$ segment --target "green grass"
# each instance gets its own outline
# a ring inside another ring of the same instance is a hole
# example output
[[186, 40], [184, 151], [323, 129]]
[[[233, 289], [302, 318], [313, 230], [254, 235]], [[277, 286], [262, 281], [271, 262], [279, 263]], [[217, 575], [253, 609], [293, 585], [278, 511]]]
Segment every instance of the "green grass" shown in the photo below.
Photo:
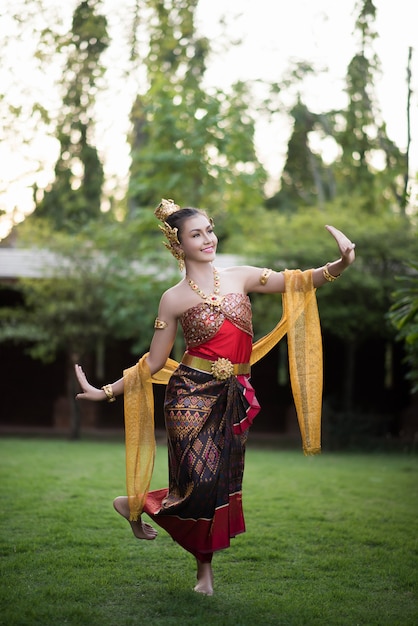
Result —
[[[127, 523], [112, 510], [112, 498], [124, 492], [124, 447], [122, 443], [17, 439], [0, 439], [0, 534], [1, 562], [0, 623], [4, 625], [76, 626], [179, 625], [238, 625], [414, 626], [418, 625], [417, 572], [418, 457], [394, 454], [329, 454], [307, 459], [301, 452], [256, 448], [254, 443], [248, 448], [244, 489], [247, 532], [234, 540], [230, 549], [214, 555], [215, 595], [209, 598], [192, 592], [195, 574], [194, 559], [171, 540], [161, 529], [156, 542], [135, 541]], [[158, 450], [153, 487], [167, 485], [166, 450], [162, 445]]]

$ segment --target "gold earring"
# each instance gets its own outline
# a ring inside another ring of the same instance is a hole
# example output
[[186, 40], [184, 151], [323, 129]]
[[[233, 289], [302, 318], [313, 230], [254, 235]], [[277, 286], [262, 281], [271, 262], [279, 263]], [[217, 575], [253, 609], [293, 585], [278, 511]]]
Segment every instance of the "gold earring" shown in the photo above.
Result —
[[183, 251], [179, 251], [177, 258], [178, 260], [178, 265], [180, 272], [183, 272], [185, 267], [185, 265], [184, 260], [185, 256]]

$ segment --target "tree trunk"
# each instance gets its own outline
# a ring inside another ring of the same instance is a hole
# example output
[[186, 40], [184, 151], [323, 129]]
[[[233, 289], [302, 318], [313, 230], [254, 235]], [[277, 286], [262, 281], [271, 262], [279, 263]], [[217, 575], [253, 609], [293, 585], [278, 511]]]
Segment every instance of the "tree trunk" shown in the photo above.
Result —
[[345, 367], [343, 371], [343, 393], [342, 402], [344, 411], [349, 412], [352, 410], [353, 404], [354, 382], [355, 361], [356, 353], [356, 346], [355, 341], [351, 340], [345, 343]]
[[74, 369], [74, 365], [79, 362], [79, 356], [70, 350], [67, 353], [67, 390], [68, 400], [70, 408], [71, 422], [70, 438], [74, 440], [80, 439], [81, 435], [81, 417], [79, 405], [75, 398], [76, 394], [79, 390], [78, 384], [75, 378]]

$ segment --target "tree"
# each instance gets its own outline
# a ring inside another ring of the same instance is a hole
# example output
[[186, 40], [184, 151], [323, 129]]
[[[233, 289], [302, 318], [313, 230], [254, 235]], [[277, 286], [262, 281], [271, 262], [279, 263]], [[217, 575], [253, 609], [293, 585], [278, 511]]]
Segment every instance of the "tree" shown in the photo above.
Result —
[[[345, 194], [351, 198], [355, 196], [369, 214], [397, 210], [405, 214], [407, 194], [408, 164], [407, 156], [388, 137], [385, 124], [382, 120], [374, 89], [375, 78], [380, 70], [379, 60], [374, 51], [374, 42], [377, 36], [374, 26], [376, 10], [373, 0], [362, 0], [357, 4], [358, 15], [355, 25], [355, 35], [358, 41], [358, 49], [348, 65], [346, 77], [347, 106], [340, 110], [317, 113], [311, 112], [303, 102], [299, 92], [290, 114], [293, 122], [292, 133], [288, 143], [287, 157], [281, 179], [279, 192], [265, 203], [267, 207], [292, 212], [307, 206], [323, 208], [327, 200], [332, 200]], [[330, 165], [326, 165], [320, 152], [313, 142], [313, 138], [320, 147], [323, 140], [330, 139], [335, 142], [336, 157]], [[313, 69], [302, 64], [293, 71], [287, 81], [287, 87], [301, 84], [304, 78]]]
[[325, 164], [321, 155], [314, 152], [310, 143], [310, 137], [313, 132], [327, 135], [330, 130], [327, 124], [327, 115], [312, 113], [302, 101], [300, 94], [296, 103], [289, 113], [293, 119], [293, 127], [291, 136], [288, 143], [287, 156], [281, 178], [280, 191], [266, 202], [267, 208], [276, 208], [282, 212], [292, 213], [302, 207], [313, 206], [324, 209], [324, 203], [335, 195], [335, 182], [332, 168]]
[[[347, 69], [346, 88], [348, 99], [348, 108], [330, 114], [330, 118], [333, 122], [333, 134], [342, 151], [335, 165], [337, 183], [340, 189], [358, 197], [367, 213], [376, 213], [382, 210], [393, 210], [394, 204], [399, 206], [403, 193], [403, 181], [407, 164], [405, 156], [387, 135], [385, 123], [381, 120], [381, 116], [374, 91], [374, 82], [376, 74], [380, 71], [380, 62], [373, 48], [377, 33], [374, 27], [376, 16], [376, 8], [373, 0], [361, 0], [358, 4], [359, 13], [355, 26], [355, 33], [359, 42], [358, 51], [351, 60]], [[387, 196], [389, 200], [382, 201]], [[383, 160], [383, 165], [378, 163]]]
[[398, 276], [399, 287], [392, 295], [393, 303], [388, 314], [388, 318], [398, 332], [397, 339], [404, 343], [406, 352], [406, 362], [410, 368], [407, 376], [412, 384], [411, 392], [414, 393], [418, 392], [418, 262], [408, 264], [406, 275]]
[[[43, 278], [21, 279], [16, 286], [22, 300], [21, 306], [3, 307], [0, 316], [0, 341], [11, 341], [15, 344], [20, 344], [31, 357], [45, 363], [51, 362], [60, 354], [65, 354], [67, 366], [67, 398], [71, 410], [72, 436], [78, 437], [80, 428], [78, 408], [74, 400], [73, 378], [72, 371], [73, 365], [86, 355], [97, 352], [104, 340], [108, 327], [103, 312], [103, 303], [105, 286], [93, 262], [91, 248], [84, 243], [81, 236], [73, 235], [71, 239], [65, 234], [54, 233], [53, 240], [49, 240], [49, 249], [40, 249], [38, 253], [46, 256]], [[77, 247], [77, 256], [71, 252]]]
[[[139, 232], [125, 229], [116, 229], [110, 224], [96, 231], [94, 226], [80, 234], [54, 233], [52, 237], [48, 226], [42, 223], [42, 232], [37, 232], [38, 252], [45, 260], [42, 277], [19, 280], [15, 288], [20, 293], [21, 305], [0, 308], [0, 342], [20, 344], [31, 357], [45, 363], [52, 362], [60, 355], [65, 355], [67, 366], [67, 400], [71, 409], [73, 438], [80, 435], [79, 410], [75, 398], [73, 368], [75, 363], [90, 361], [91, 367], [95, 361], [95, 378], [100, 385], [104, 383], [105, 357], [106, 347], [120, 340], [130, 340], [134, 360], [149, 347], [160, 293], [172, 280], [170, 273], [161, 274], [146, 255], [147, 245], [142, 243], [141, 263], [134, 263], [129, 246]], [[34, 242], [34, 229], [32, 228], [30, 241]], [[127, 256], [120, 255], [120, 249], [124, 250]]]
[[[54, 136], [54, 111], [58, 101], [55, 97], [56, 76], [60, 74], [60, 65], [56, 55], [58, 33], [62, 27], [62, 17], [60, 7], [45, 4], [44, 0], [5, 0], [1, 3], [0, 14], [2, 61], [0, 67], [0, 81], [2, 86], [0, 98], [0, 123], [2, 139], [2, 162], [10, 167], [3, 167], [0, 179], [0, 200], [13, 203], [13, 214], [9, 205], [6, 215], [0, 217], [0, 221], [7, 225], [19, 223], [27, 212], [33, 211], [32, 187], [35, 180], [41, 185], [45, 179], [45, 171], [49, 166], [57, 148]], [[10, 164], [16, 165], [11, 169]]]
[[149, 0], [144, 4], [151, 12], [148, 55], [143, 60], [147, 70], [148, 90], [138, 96], [132, 110], [132, 163], [128, 196], [131, 215], [139, 209], [155, 205], [155, 198], [172, 197], [181, 204], [209, 207], [214, 216], [221, 239], [226, 239], [225, 214], [239, 222], [245, 209], [261, 206], [265, 173], [254, 153], [254, 122], [248, 113], [249, 92], [243, 83], [233, 85], [229, 94], [216, 90], [209, 91], [202, 86], [209, 48], [207, 39], [196, 34], [193, 20], [198, 0], [184, 0], [180, 2]]
[[[299, 95], [291, 113], [294, 121], [279, 193], [265, 204], [270, 208], [276, 208], [286, 217], [282, 225], [270, 211], [270, 228], [275, 237], [266, 232], [262, 239], [265, 253], [276, 244], [280, 247], [281, 259], [272, 259], [273, 267], [279, 262], [287, 267], [320, 265], [334, 252], [321, 233], [324, 222], [333, 223], [346, 232], [357, 243], [358, 255], [356, 265], [331, 289], [319, 290], [322, 328], [344, 347], [345, 352], [341, 362], [344, 389], [340, 397], [343, 410], [350, 411], [353, 403], [355, 372], [359, 349], [372, 338], [390, 347], [394, 340], [393, 330], [386, 322], [386, 314], [390, 304], [393, 276], [402, 272], [403, 265], [414, 253], [415, 238], [413, 225], [405, 216], [405, 176], [407, 172], [407, 158], [388, 138], [374, 92], [374, 80], [380, 66], [373, 47], [377, 34], [374, 28], [376, 9], [372, 0], [362, 0], [358, 4], [358, 16], [355, 26], [358, 48], [348, 67], [346, 80], [347, 106], [341, 110], [314, 114], [306, 107]], [[320, 139], [331, 137], [336, 143], [336, 159], [326, 167], [321, 156], [312, 149], [312, 135]], [[293, 76], [303, 79], [305, 72]], [[286, 238], [280, 232], [284, 226]]]
[[109, 44], [106, 18], [96, 12], [100, 5], [100, 0], [83, 0], [74, 10], [71, 33], [60, 43], [60, 51], [67, 51], [67, 60], [62, 81], [62, 85], [64, 93], [62, 110], [58, 124], [58, 138], [60, 145], [60, 153], [55, 168], [55, 180], [37, 205], [35, 214], [37, 218], [47, 218], [54, 229], [76, 232], [90, 220], [99, 218], [101, 214], [103, 171], [97, 151], [93, 144], [94, 114], [94, 103], [100, 81], [104, 73], [104, 68], [100, 63], [100, 57]]
[[[106, 339], [126, 334], [126, 324], [118, 324], [109, 312], [113, 303], [109, 300], [112, 290], [108, 284], [117, 285], [108, 269], [108, 263], [114, 256], [106, 251], [111, 251], [114, 240], [112, 220], [101, 220], [107, 228], [99, 238], [95, 225], [101, 215], [101, 202], [103, 171], [93, 140], [94, 122], [94, 103], [104, 70], [98, 61], [108, 44], [106, 19], [96, 11], [100, 6], [99, 0], [85, 0], [77, 5], [74, 12], [71, 32], [60, 39], [58, 50], [67, 55], [63, 83], [63, 104], [58, 122], [58, 137], [60, 144], [60, 154], [55, 169], [55, 180], [38, 205], [34, 219], [27, 220], [20, 232], [21, 242], [30, 241], [31, 246], [38, 246], [39, 253], [52, 255], [54, 265], [45, 268], [45, 278], [20, 282], [18, 287], [23, 299], [23, 306], [12, 310], [2, 309], [0, 339], [23, 343], [31, 356], [44, 361], [53, 360], [60, 351], [67, 355], [69, 374], [76, 360], [93, 353], [101, 355]], [[68, 374], [68, 395], [72, 408], [73, 436], [79, 436], [78, 413], [71, 384], [73, 376]], [[100, 254], [100, 246], [107, 249]]]

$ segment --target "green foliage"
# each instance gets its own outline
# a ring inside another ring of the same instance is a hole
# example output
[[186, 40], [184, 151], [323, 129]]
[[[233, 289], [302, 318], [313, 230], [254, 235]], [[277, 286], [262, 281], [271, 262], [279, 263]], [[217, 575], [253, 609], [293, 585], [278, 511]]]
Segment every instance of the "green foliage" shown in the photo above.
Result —
[[399, 284], [398, 288], [392, 294], [393, 303], [388, 314], [389, 320], [398, 331], [397, 340], [404, 342], [406, 353], [406, 361], [410, 368], [407, 376], [412, 382], [412, 386], [411, 393], [418, 392], [418, 262], [411, 262], [406, 266], [404, 275], [399, 275], [395, 278]]
[[297, 102], [290, 112], [293, 122], [293, 129], [288, 144], [287, 157], [282, 174], [280, 191], [266, 202], [267, 208], [277, 208], [281, 211], [292, 213], [301, 207], [310, 206], [316, 206], [322, 208], [325, 201], [331, 199], [335, 193], [335, 185], [334, 176], [331, 168], [325, 164], [321, 155], [315, 153], [311, 147], [310, 136], [314, 133], [325, 137], [330, 131], [327, 116], [312, 113], [301, 100], [299, 95]]
[[91, 227], [88, 237], [96, 254], [100, 256], [100, 270], [97, 279], [103, 286], [103, 313], [108, 340], [115, 339], [130, 339], [132, 351], [138, 355], [147, 350], [153, 334], [153, 323], [158, 311], [159, 300], [163, 291], [174, 283], [179, 277], [176, 261], [164, 248], [162, 235], [157, 226], [157, 221], [151, 210], [139, 209], [121, 223], [110, 219], [100, 228]]
[[45, 260], [44, 277], [20, 280], [17, 288], [22, 297], [22, 307], [2, 308], [0, 315], [0, 340], [26, 344], [32, 357], [47, 361], [52, 361], [60, 350], [81, 357], [96, 351], [98, 347], [113, 340], [126, 339], [132, 341], [132, 349], [137, 355], [147, 350], [152, 337], [153, 325], [162, 291], [173, 283], [176, 270], [174, 259], [170, 266], [153, 216], [152, 226], [159, 239], [147, 236], [152, 224], [147, 220], [148, 212], [144, 212], [143, 219], [127, 220], [123, 227], [108, 217], [99, 228], [93, 223], [78, 234], [53, 233], [45, 221], [26, 222], [24, 241], [29, 240]]
[[[71, 32], [60, 38], [56, 13], [51, 20], [42, 19], [42, 33], [33, 18], [38, 14], [45, 18], [44, 2], [24, 2], [28, 25], [16, 9], [14, 17], [24, 36], [27, 28], [37, 32], [34, 60], [46, 77], [45, 64], [56, 53], [63, 56], [62, 96], [57, 135], [60, 145], [55, 180], [36, 209], [33, 228], [45, 232], [35, 244], [49, 249], [61, 259], [55, 273], [38, 284], [21, 283], [31, 315], [15, 312], [4, 336], [25, 337], [44, 359], [71, 342], [81, 351], [114, 337], [135, 340], [135, 350], [142, 351], [148, 345], [159, 296], [163, 288], [177, 278], [174, 260], [164, 251], [152, 210], [161, 197], [173, 197], [179, 204], [203, 206], [215, 219], [220, 252], [239, 253], [244, 260], [275, 269], [318, 266], [336, 257], [335, 243], [322, 228], [328, 221], [344, 231], [357, 243], [357, 261], [341, 280], [318, 291], [323, 328], [349, 342], [370, 336], [389, 337], [395, 332], [386, 320], [395, 275], [402, 275], [404, 266], [414, 255], [413, 226], [407, 218], [401, 189], [405, 178], [406, 156], [388, 139], [374, 93], [374, 81], [380, 65], [374, 51], [376, 9], [372, 0], [359, 1], [356, 26], [357, 50], [347, 70], [347, 106], [341, 110], [313, 114], [297, 95], [289, 113], [294, 122], [279, 194], [265, 204], [262, 190], [267, 177], [254, 152], [254, 100], [250, 84], [237, 83], [225, 91], [204, 88], [204, 76], [211, 49], [209, 39], [198, 34], [195, 27], [196, 0], [148, 0], [131, 4], [128, 13], [131, 24], [132, 62], [126, 73], [146, 75], [146, 89], [140, 88], [131, 112], [132, 130], [130, 137], [132, 162], [128, 193], [117, 216], [100, 212], [104, 174], [94, 141], [95, 102], [104, 77], [103, 55], [109, 43], [104, 5], [95, 0], [76, 3]], [[254, 318], [256, 330], [267, 333], [280, 314], [279, 298], [272, 298], [271, 308], [263, 299], [254, 298]], [[302, 79], [314, 69], [304, 62], [271, 90], [298, 93]], [[327, 167], [311, 138], [334, 137], [340, 155]], [[42, 102], [35, 102], [32, 116], [18, 104], [14, 113], [21, 119], [46, 126], [52, 119]], [[61, 240], [56, 231], [71, 233], [69, 240]], [[386, 165], [378, 168], [376, 157]]]
[[[377, 34], [374, 27], [376, 16], [376, 8], [372, 0], [363, 0], [359, 4], [359, 15], [356, 22], [356, 33], [358, 40], [358, 50], [348, 66], [346, 80], [346, 90], [349, 101], [346, 109], [331, 114], [333, 133], [342, 150], [341, 157], [336, 164], [336, 176], [338, 183], [346, 192], [356, 196], [362, 204], [364, 212], [379, 213], [382, 209], [382, 200], [384, 196], [389, 197], [391, 204], [396, 203], [403, 207], [401, 198], [403, 182], [403, 177], [407, 172], [405, 155], [387, 137], [385, 124], [379, 121], [381, 117], [374, 89], [375, 78], [380, 68], [379, 61], [373, 47]], [[377, 165], [382, 159], [384, 164]]]
[[[310, 112], [299, 96], [292, 110], [293, 127], [279, 193], [265, 203], [270, 215], [261, 212], [254, 230], [254, 245], [244, 247], [257, 264], [275, 268], [318, 267], [338, 256], [333, 239], [324, 235], [323, 227], [327, 222], [342, 230], [356, 243], [356, 262], [340, 280], [317, 291], [322, 328], [330, 336], [338, 337], [343, 343], [342, 353], [341, 378], [344, 382], [343, 397], [344, 416], [350, 415], [357, 346], [373, 338], [384, 342], [394, 340], [394, 330], [387, 320], [386, 314], [391, 304], [394, 276], [401, 274], [403, 265], [416, 255], [416, 229], [406, 210], [407, 203], [408, 157], [387, 136], [385, 124], [381, 120], [374, 87], [375, 78], [379, 70], [379, 61], [374, 50], [376, 8], [372, 0], [362, 0], [357, 4], [358, 18], [355, 25], [355, 34], [358, 44], [356, 53], [348, 66], [346, 80], [347, 106], [340, 110], [317, 114]], [[313, 147], [328, 137], [334, 139], [337, 157], [329, 166], [325, 166], [321, 155]], [[255, 301], [256, 322], [272, 324], [272, 312], [277, 306], [263, 308]], [[415, 207], [409, 207], [413, 215]]]
[[48, 251], [40, 249], [39, 254], [45, 256], [44, 278], [21, 279], [17, 285], [23, 299], [22, 307], [15, 307], [11, 310], [4, 309], [2, 313], [0, 340], [24, 341], [31, 356], [47, 362], [53, 360], [59, 352], [63, 350], [80, 358], [84, 354], [95, 349], [98, 341], [103, 339], [105, 333], [106, 325], [103, 314], [103, 300], [104, 286], [100, 279], [92, 251], [86, 242], [80, 237], [55, 234], [53, 245], [49, 245]]
[[99, 83], [105, 71], [100, 62], [100, 57], [109, 44], [106, 18], [95, 11], [101, 4], [96, 0], [84, 0], [78, 4], [74, 12], [71, 32], [62, 41], [59, 46], [60, 53], [66, 53], [67, 59], [62, 80], [63, 102], [57, 133], [60, 144], [60, 154], [55, 167], [55, 180], [37, 205], [35, 214], [36, 218], [46, 218], [55, 230], [65, 230], [69, 232], [76, 232], [90, 220], [100, 217], [100, 213], [104, 178], [103, 169], [96, 149], [93, 145], [94, 105]]
[[[413, 257], [416, 244], [416, 233], [411, 225], [400, 216], [388, 214], [365, 218], [363, 211], [356, 213], [352, 211], [350, 215], [330, 214], [326, 217], [350, 237], [356, 244], [356, 263], [336, 282], [318, 291], [318, 299], [321, 310], [321, 320], [324, 327], [334, 335], [359, 342], [371, 337], [389, 338], [393, 336], [393, 331], [386, 322], [386, 313], [390, 306], [390, 294], [393, 289], [394, 276], [399, 273], [401, 267], [409, 259]], [[329, 251], [325, 258], [335, 258], [335, 252]]]
[[[416, 248], [416, 232], [412, 225], [401, 216], [394, 214], [385, 214], [365, 217], [362, 207], [350, 200], [350, 205], [335, 203], [327, 205], [324, 211], [309, 208], [290, 215], [277, 214], [271, 211], [259, 212], [257, 221], [253, 223], [253, 237], [240, 249], [253, 264], [267, 266], [277, 270], [298, 268], [303, 269], [322, 266], [327, 262], [338, 258], [338, 249], [333, 238], [325, 231], [325, 224], [332, 224], [347, 234], [356, 244], [356, 261], [338, 281], [320, 288], [317, 295], [321, 314], [321, 322], [323, 329], [343, 339], [361, 341], [372, 336], [389, 337], [394, 335], [385, 317], [391, 303], [390, 294], [393, 290], [394, 276], [400, 273], [404, 264], [414, 257]], [[260, 316], [255, 315], [255, 328], [271, 326], [273, 319], [272, 308], [261, 305]], [[277, 313], [277, 305], [273, 309]]]
[[262, 202], [262, 189], [266, 176], [255, 155], [254, 142], [254, 121], [249, 114], [250, 92], [243, 82], [232, 86], [229, 94], [216, 90], [209, 92], [202, 85], [209, 49], [208, 39], [196, 36], [194, 18], [197, 2], [190, 0], [176, 4], [166, 2], [147, 2], [153, 16], [149, 21], [150, 50], [145, 62], [149, 87], [145, 93], [138, 96], [132, 110], [132, 163], [128, 196], [130, 210], [140, 207], [153, 207], [161, 197], [172, 197], [181, 205], [208, 208], [216, 222], [218, 235], [224, 239], [234, 227], [225, 226], [226, 213], [237, 215]]
[[[373, 47], [377, 34], [374, 28], [376, 9], [372, 0], [362, 0], [358, 5], [359, 14], [355, 24], [358, 49], [348, 65], [346, 79], [347, 106], [339, 110], [317, 113], [311, 112], [298, 94], [297, 100], [290, 112], [293, 124], [291, 136], [288, 143], [287, 157], [281, 180], [279, 193], [267, 200], [266, 206], [285, 212], [292, 212], [307, 206], [323, 208], [326, 202], [340, 199], [345, 196], [355, 199], [365, 213], [378, 214], [384, 211], [392, 211], [396, 206], [403, 214], [408, 201], [405, 192], [405, 182], [408, 176], [407, 154], [403, 153], [388, 137], [385, 124], [382, 120], [375, 92], [375, 81], [379, 71], [379, 61]], [[336, 156], [330, 165], [325, 165], [321, 151], [321, 143], [325, 140], [333, 140]], [[300, 81], [305, 76], [302, 71]], [[299, 76], [295, 73], [294, 80]]]

